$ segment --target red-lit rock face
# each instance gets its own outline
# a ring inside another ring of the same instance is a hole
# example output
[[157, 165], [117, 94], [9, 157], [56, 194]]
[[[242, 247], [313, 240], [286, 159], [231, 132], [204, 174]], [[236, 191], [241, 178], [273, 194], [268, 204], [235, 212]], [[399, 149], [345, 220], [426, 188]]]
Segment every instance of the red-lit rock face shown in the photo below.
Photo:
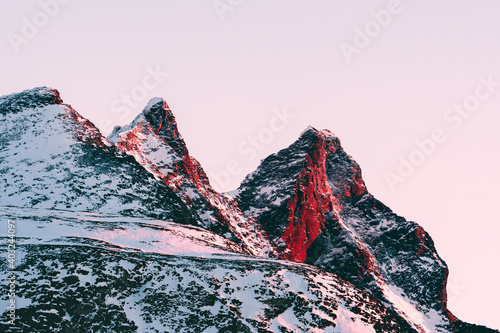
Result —
[[[200, 164], [190, 155], [178, 130], [175, 119], [166, 102], [155, 98], [132, 124], [115, 130], [112, 135], [115, 146], [105, 139], [94, 125], [62, 101], [57, 91], [50, 88], [36, 88], [0, 98], [0, 132], [9, 134], [1, 142], [0, 168], [5, 185], [0, 189], [0, 200], [9, 206], [60, 209], [139, 217], [149, 217], [189, 224], [199, 224], [241, 244], [232, 250], [262, 256], [275, 256], [312, 265], [334, 273], [343, 280], [339, 293], [346, 293], [347, 281], [366, 291], [371, 295], [357, 299], [353, 312], [357, 314], [378, 301], [398, 320], [407, 324], [397, 332], [490, 332], [490, 330], [460, 322], [447, 308], [446, 284], [448, 269], [437, 253], [431, 238], [422, 227], [395, 214], [367, 192], [359, 167], [353, 159], [343, 151], [339, 141], [330, 131], [309, 129], [291, 146], [265, 159], [256, 171], [247, 177], [237, 192], [237, 200], [218, 193], [212, 188]], [[312, 286], [325, 287], [316, 277], [321, 270], [309, 267]], [[215, 238], [207, 233], [207, 243], [217, 246]], [[300, 269], [299, 276], [307, 265], [285, 264]], [[387, 332], [385, 325], [374, 329]], [[380, 312], [375, 312], [375, 321], [380, 319]], [[269, 271], [261, 271], [268, 277]]]
[[207, 176], [199, 162], [190, 155], [183, 139], [179, 133], [175, 119], [166, 102], [160, 99], [153, 99], [133, 123], [120, 129], [116, 129], [110, 136], [110, 140], [121, 150], [134, 157], [143, 166], [177, 193], [187, 205], [196, 211], [201, 212], [200, 221], [201, 225], [210, 229], [223, 227], [245, 245], [245, 249], [251, 254], [260, 255], [274, 255], [274, 249], [261, 226], [253, 217], [245, 216], [234, 199], [217, 193], [211, 186]]
[[309, 247], [316, 238], [323, 230], [325, 221], [325, 214], [333, 209], [338, 210], [337, 201], [333, 196], [326, 177], [325, 162], [327, 154], [335, 152], [335, 147], [331, 142], [326, 146], [324, 135], [321, 133], [312, 153], [306, 155], [306, 166], [300, 173], [296, 183], [295, 194], [288, 202], [289, 215], [288, 216], [288, 224], [283, 234], [282, 238], [286, 244], [286, 250], [283, 256], [289, 260], [303, 262], [306, 258], [306, 252]]
[[423, 254], [427, 249], [425, 245], [425, 231], [420, 225], [415, 232], [416, 236], [417, 241], [418, 240], [419, 244], [418, 251], [417, 249], [416, 256], [419, 256]]
[[326, 213], [334, 211], [336, 215], [343, 209], [340, 200], [343, 196], [359, 196], [367, 192], [358, 165], [353, 166], [349, 170], [352, 180], [339, 184], [336, 194], [332, 193], [332, 189], [327, 176], [326, 164], [327, 158], [336, 152], [339, 144], [333, 134], [327, 131], [316, 131], [316, 141], [312, 146], [312, 151], [306, 154], [304, 166], [298, 177], [292, 198], [288, 200], [288, 224], [283, 234], [282, 238], [287, 245], [283, 257], [290, 260], [302, 262], [306, 259], [308, 248], [324, 229]]
[[[153, 217], [178, 222], [195, 221], [192, 215], [181, 213], [182, 202], [168, 187], [158, 181], [140, 165], [120, 152], [107, 141], [90, 121], [84, 118], [70, 106], [63, 103], [56, 89], [42, 87], [0, 97], [0, 133], [15, 133], [9, 136], [9, 140], [0, 140], [0, 169], [4, 171], [1, 176], [3, 185], [0, 189], [0, 202], [5, 205], [29, 207], [39, 209], [59, 209], [108, 214], [133, 215], [137, 217]], [[9, 164], [17, 166], [7, 168]]]
[[[244, 211], [257, 219], [263, 225], [273, 241], [279, 245], [280, 257], [299, 262], [306, 262], [328, 270], [355, 284], [363, 286], [383, 299], [390, 299], [388, 284], [397, 287], [416, 305], [443, 311], [446, 307], [446, 265], [439, 257], [428, 234], [415, 223], [398, 216], [368, 193], [362, 177], [360, 166], [342, 148], [339, 140], [329, 131], [309, 128], [289, 147], [264, 159], [259, 168], [243, 181], [236, 195], [238, 202]], [[449, 314], [442, 312], [447, 319]]]
[[102, 147], [111, 145], [102, 135], [92, 122], [87, 119], [83, 118], [79, 113], [69, 106], [65, 106], [66, 111], [64, 115], [73, 121], [73, 132], [75, 137], [81, 141], [89, 144]]
[[360, 196], [365, 193], [367, 192], [367, 191], [366, 187], [362, 178], [361, 172], [358, 166], [351, 168], [351, 172], [355, 175], [353, 180], [346, 189], [345, 193], [343, 194], [347, 197], [354, 196]]

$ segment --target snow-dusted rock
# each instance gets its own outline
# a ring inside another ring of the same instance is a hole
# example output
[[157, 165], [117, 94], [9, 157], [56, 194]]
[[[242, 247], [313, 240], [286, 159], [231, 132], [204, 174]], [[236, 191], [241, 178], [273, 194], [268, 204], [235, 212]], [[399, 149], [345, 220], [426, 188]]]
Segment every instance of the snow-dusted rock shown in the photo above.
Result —
[[248, 253], [261, 256], [273, 256], [275, 252], [273, 245], [259, 224], [250, 216], [243, 214], [235, 200], [217, 192], [211, 187], [209, 180], [199, 162], [190, 155], [183, 139], [178, 130], [174, 115], [165, 101], [160, 98], [153, 98], [131, 124], [121, 127], [115, 127], [108, 139], [124, 152], [132, 156], [152, 174], [177, 193], [187, 207], [197, 212], [200, 225], [221, 234], [226, 234], [232, 239], [241, 243]]
[[[18, 257], [16, 293], [17, 297], [17, 318], [15, 327], [9, 324], [3, 309], [0, 321], [0, 331], [5, 332], [187, 332], [350, 332], [354, 333], [375, 332], [415, 332], [409, 325], [365, 291], [340, 279], [334, 274], [304, 264], [246, 256], [232, 252], [238, 246], [204, 229], [159, 221], [119, 216], [52, 210], [2, 207], [0, 227], [6, 227], [6, 218], [18, 221]], [[0, 277], [4, 282], [8, 275], [4, 253], [8, 250], [3, 241], [0, 245]], [[2, 305], [9, 301], [7, 293], [1, 293], [0, 300]]]
[[157, 181], [134, 160], [114, 148], [91, 122], [81, 116], [70, 106], [63, 103], [56, 90], [44, 87], [6, 96], [0, 98], [0, 177], [2, 184], [0, 191], [0, 203], [4, 205], [49, 208], [155, 217], [190, 223], [196, 223], [183, 203], [168, 187]]
[[[358, 165], [341, 147], [339, 139], [329, 131], [307, 128], [291, 146], [266, 158], [258, 169], [246, 178], [232, 198], [213, 189], [202, 167], [189, 153], [170, 108], [162, 98], [153, 98], [131, 124], [118, 128], [106, 140], [92, 123], [63, 102], [55, 89], [41, 87], [0, 98], [0, 228], [7, 230], [6, 222], [13, 219], [17, 224], [16, 249], [18, 253], [17, 304], [18, 326], [9, 326], [3, 310], [0, 328], [2, 332], [456, 332], [496, 332], [486, 328], [461, 322], [448, 311], [446, 305], [447, 266], [438, 255], [431, 238], [420, 226], [395, 214], [367, 191]], [[8, 274], [6, 242], [0, 242], [0, 279], [5, 280]], [[9, 300], [5, 291], [0, 296], [1, 308]]]
[[343, 149], [338, 138], [329, 131], [308, 127], [291, 146], [263, 160], [258, 169], [246, 177], [234, 194], [244, 212], [256, 218], [264, 227], [273, 242], [280, 245], [280, 256], [294, 261], [303, 262], [334, 272], [344, 279], [360, 287], [365, 288], [381, 301], [391, 303], [403, 317], [425, 332], [452, 332], [463, 325], [447, 309], [446, 283], [448, 274], [448, 268], [437, 252], [431, 237], [417, 224], [395, 214], [368, 192], [364, 183], [359, 165]]

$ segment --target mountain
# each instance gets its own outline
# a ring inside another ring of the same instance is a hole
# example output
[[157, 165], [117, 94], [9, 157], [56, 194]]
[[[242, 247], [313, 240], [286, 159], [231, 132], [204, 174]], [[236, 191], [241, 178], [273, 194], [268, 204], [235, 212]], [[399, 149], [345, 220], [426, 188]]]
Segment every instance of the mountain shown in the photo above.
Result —
[[188, 211], [182, 201], [166, 186], [156, 181], [153, 176], [134, 160], [121, 152], [105, 139], [93, 124], [79, 115], [70, 105], [64, 104], [56, 90], [44, 87], [25, 91], [0, 98], [0, 178], [3, 185], [0, 189], [0, 201], [2, 205], [10, 205], [43, 208], [53, 208], [83, 211], [153, 217], [194, 224], [195, 220]]
[[[238, 251], [237, 245], [202, 228], [149, 219], [96, 213], [86, 214], [67, 211], [8, 207], [1, 212], [1, 228], [7, 228], [7, 218], [23, 222], [18, 231], [18, 256], [23, 258], [17, 268], [19, 278], [17, 282], [17, 329], [6, 322], [8, 318], [4, 313], [0, 322], [0, 332], [13, 332], [212, 332], [414, 332], [406, 322], [395, 316], [367, 292], [331, 274], [311, 266], [244, 255], [232, 251]], [[0, 278], [7, 279], [6, 260], [1, 260]], [[3, 241], [0, 246], [2, 253], [7, 253], [7, 245]], [[7, 300], [3, 292], [0, 302]]]
[[245, 216], [233, 198], [217, 193], [211, 186], [207, 176], [199, 162], [190, 155], [183, 139], [179, 132], [175, 118], [167, 103], [162, 98], [153, 98], [131, 124], [121, 127], [115, 127], [108, 139], [119, 149], [133, 157], [147, 170], [178, 194], [184, 204], [199, 213], [200, 226], [222, 233], [221, 227], [226, 227], [229, 231], [226, 236], [236, 241], [240, 242], [250, 254], [262, 256], [273, 256], [275, 251], [273, 246], [259, 224], [250, 216]]
[[[368, 192], [358, 164], [344, 151], [338, 138], [328, 130], [318, 130], [309, 126], [291, 146], [264, 159], [256, 171], [247, 176], [238, 189], [233, 193], [244, 212], [259, 221], [279, 248], [282, 257], [293, 261], [306, 263], [334, 272], [343, 279], [368, 290], [382, 302], [389, 302], [410, 321], [421, 325], [422, 329], [434, 332], [466, 332], [470, 327], [456, 318], [447, 308], [446, 286], [448, 271], [446, 264], [439, 256], [431, 238], [422, 227], [397, 215]], [[490, 332], [486, 328], [473, 327], [474, 332]]]
[[[309, 128], [289, 147], [265, 159], [231, 196], [214, 191], [200, 163], [190, 155], [169, 105], [161, 98], [153, 98], [129, 125], [117, 127], [106, 140], [93, 124], [64, 103], [56, 90], [42, 87], [0, 97], [0, 176], [4, 185], [0, 190], [1, 228], [8, 231], [8, 220], [16, 222], [17, 278], [17, 322], [15, 327], [8, 323], [7, 311], [3, 312], [0, 328], [6, 332], [499, 332], [462, 322], [454, 317], [446, 308], [446, 282], [448, 269], [437, 253], [431, 238], [419, 225], [397, 215], [367, 192], [358, 164], [342, 149], [339, 139], [329, 131]], [[0, 279], [10, 277], [7, 242], [1, 242]], [[8, 291], [4, 284], [0, 307], [9, 302]]]

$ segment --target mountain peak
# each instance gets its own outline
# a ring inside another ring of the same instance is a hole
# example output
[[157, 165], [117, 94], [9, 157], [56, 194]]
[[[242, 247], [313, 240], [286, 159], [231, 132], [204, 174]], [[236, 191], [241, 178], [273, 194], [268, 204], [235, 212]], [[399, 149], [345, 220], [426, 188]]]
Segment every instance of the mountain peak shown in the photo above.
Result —
[[0, 115], [0, 180], [2, 184], [0, 191], [0, 205], [31, 207], [38, 209], [64, 209], [68, 211], [84, 211], [103, 214], [114, 214], [159, 217], [178, 222], [191, 221], [192, 217], [177, 210], [183, 203], [166, 185], [160, 183], [137, 163], [126, 158], [106, 140], [92, 122], [82, 116], [75, 110], [61, 101], [57, 90], [46, 87], [41, 87], [5, 96], [0, 96], [0, 104], [8, 113]]
[[41, 98], [44, 97], [53, 97], [53, 104], [60, 104], [62, 103], [62, 99], [60, 98], [60, 94], [58, 90], [47, 86], [39, 86], [41, 87], [36, 87], [31, 89], [23, 90], [24, 91], [18, 93], [14, 93], [10, 95], [4, 96], [2, 97], [6, 97], [14, 95], [23, 95]]
[[316, 132], [320, 132], [317, 129], [310, 125], [308, 125], [304, 131], [299, 135], [302, 136], [308, 132], [311, 131]]
[[299, 139], [300, 141], [300, 138], [307, 137], [311, 136], [315, 138], [321, 137], [325, 138], [329, 138], [333, 139], [338, 140], [338, 138], [334, 133], [327, 129], [318, 130], [318, 129], [310, 125], [300, 134]]
[[146, 105], [143, 110], [143, 113], [146, 114], [150, 113], [152, 108], [154, 107], [157, 108], [158, 106], [163, 109], [167, 110], [171, 110], [170, 109], [167, 103], [163, 98], [159, 97], [154, 97], [150, 99], [150, 100]]
[[[187, 322], [199, 322], [193, 330], [218, 329], [222, 331], [246, 330], [277, 331], [285, 329], [296, 331], [415, 332], [457, 333], [494, 331], [460, 322], [447, 308], [446, 285], [449, 269], [439, 256], [430, 237], [422, 227], [395, 214], [367, 191], [359, 165], [342, 148], [339, 138], [329, 131], [308, 127], [292, 145], [264, 159], [258, 169], [246, 178], [232, 198], [213, 189], [200, 163], [190, 155], [178, 131], [176, 121], [166, 101], [159, 97], [152, 98], [129, 125], [114, 128], [109, 143], [94, 125], [62, 101], [57, 90], [47, 87], [39, 87], [0, 98], [0, 178], [5, 185], [0, 190], [4, 218], [30, 221], [31, 229], [22, 228], [20, 250], [28, 256], [19, 267], [25, 277], [18, 294], [31, 302], [19, 312], [21, 323], [31, 331], [62, 330], [79, 324], [81, 329], [91, 330], [94, 320], [82, 323], [79, 310], [73, 306], [75, 297], [87, 308], [103, 316], [101, 324], [118, 332], [159, 327], [180, 331]], [[105, 281], [120, 288], [109, 293], [115, 296], [111, 305], [101, 297], [95, 298], [99, 290], [88, 292], [88, 279]], [[81, 290], [83, 294], [55, 292], [62, 295], [49, 312], [43, 299], [52, 298], [55, 290], [44, 288], [40, 280], [54, 280], [60, 290]], [[137, 295], [143, 315], [127, 320], [130, 295]], [[188, 311], [174, 311], [185, 303], [193, 305]], [[165, 318], [165, 307], [171, 307], [173, 315]], [[304, 263], [270, 261], [269, 257]], [[251, 254], [265, 259], [242, 257], [237, 254]], [[215, 315], [195, 314], [202, 308]], [[76, 263], [78, 267], [60, 271], [69, 264]], [[8, 330], [6, 322], [0, 322], [1, 331]], [[170, 290], [166, 293], [161, 283], [166, 281]], [[169, 220], [199, 227], [177, 225]], [[224, 291], [223, 297], [216, 298], [219, 289]], [[35, 285], [41, 292], [32, 293]]]
[[130, 135], [132, 130], [142, 132], [145, 134], [153, 132], [160, 139], [165, 143], [167, 143], [173, 148], [175, 152], [182, 155], [187, 154], [187, 149], [181, 135], [178, 130], [176, 120], [167, 103], [162, 97], [153, 97], [146, 105], [134, 120], [129, 124], [121, 127], [116, 125], [111, 134], [109, 135], [108, 140], [114, 143], [120, 142], [120, 137], [126, 135]]
[[229, 198], [217, 192], [211, 187], [208, 177], [198, 161], [190, 155], [183, 139], [178, 130], [175, 118], [167, 103], [162, 98], [153, 98], [131, 124], [121, 127], [116, 127], [108, 138], [119, 149], [132, 156], [147, 170], [168, 186], [181, 197], [187, 207], [204, 212], [199, 219], [200, 225], [224, 234], [229, 232], [235, 240], [242, 242], [248, 253], [264, 255], [268, 255], [274, 251], [272, 244], [268, 242], [267, 237], [257, 222], [250, 217], [244, 215], [234, 199]]
[[43, 86], [8, 95], [2, 96], [0, 98], [0, 114], [15, 113], [22, 111], [24, 109], [42, 107], [48, 105], [56, 105], [63, 104], [59, 91], [49, 87]]
[[150, 100], [142, 112], [145, 120], [151, 125], [151, 129], [162, 139], [175, 142], [174, 146], [177, 146], [183, 150], [187, 150], [177, 128], [177, 123], [173, 114], [165, 100], [161, 98], [155, 97]]

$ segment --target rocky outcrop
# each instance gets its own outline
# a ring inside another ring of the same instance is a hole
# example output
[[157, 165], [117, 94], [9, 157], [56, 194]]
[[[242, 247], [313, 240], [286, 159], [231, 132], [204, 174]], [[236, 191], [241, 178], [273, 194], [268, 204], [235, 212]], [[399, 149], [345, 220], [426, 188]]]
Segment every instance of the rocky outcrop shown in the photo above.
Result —
[[211, 186], [207, 176], [199, 162], [190, 155], [183, 139], [178, 130], [175, 118], [167, 103], [162, 98], [153, 98], [131, 124], [121, 127], [116, 127], [109, 137], [110, 141], [114, 143], [117, 148], [135, 158], [142, 166], [165, 184], [180, 197], [185, 205], [198, 214], [198, 220], [200, 225], [210, 230], [214, 231], [242, 244], [249, 254], [261, 256], [275, 256], [275, 250], [261, 226], [253, 217], [243, 214], [236, 201], [228, 196], [216, 192]]
[[359, 165], [343, 149], [338, 138], [331, 131], [308, 128], [301, 134], [300, 138], [289, 147], [264, 159], [258, 169], [244, 180], [235, 195], [244, 212], [258, 220], [279, 247], [281, 257], [299, 262], [304, 262], [334, 272], [346, 280], [370, 291], [379, 299], [390, 302], [397, 308], [402, 308], [403, 316], [422, 330], [428, 329], [438, 332], [448, 332], [456, 329], [456, 319], [447, 309], [446, 287], [448, 268], [437, 252], [431, 238], [422, 227], [395, 214], [367, 191]]

